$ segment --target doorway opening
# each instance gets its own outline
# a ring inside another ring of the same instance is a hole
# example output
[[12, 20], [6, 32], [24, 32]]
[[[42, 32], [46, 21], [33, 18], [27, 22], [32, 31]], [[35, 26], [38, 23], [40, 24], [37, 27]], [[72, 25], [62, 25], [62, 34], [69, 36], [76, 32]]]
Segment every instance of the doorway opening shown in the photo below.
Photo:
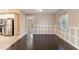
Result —
[[33, 34], [34, 30], [33, 32], [34, 21], [34, 17], [32, 16], [27, 16], [26, 19], [26, 30], [27, 34], [26, 39], [26, 48], [29, 49], [33, 49]]

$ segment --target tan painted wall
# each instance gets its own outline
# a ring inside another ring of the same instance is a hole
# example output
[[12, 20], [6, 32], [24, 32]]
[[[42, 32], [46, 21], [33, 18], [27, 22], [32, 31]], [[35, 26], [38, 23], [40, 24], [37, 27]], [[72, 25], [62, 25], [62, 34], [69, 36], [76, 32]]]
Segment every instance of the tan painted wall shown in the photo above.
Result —
[[19, 29], [20, 25], [19, 27], [19, 21], [20, 17], [19, 19], [19, 14], [15, 14], [15, 18], [14, 25], [14, 33], [15, 35], [19, 35], [19, 31], [20, 31]]
[[34, 16], [34, 21], [32, 22], [34, 22], [33, 26], [35, 30], [36, 33], [41, 34], [39, 33], [44, 34], [49, 34], [55, 32], [51, 30], [55, 27], [52, 26], [55, 24], [55, 15], [53, 14], [47, 13], [49, 14], [45, 13], [39, 13], [37, 14], [26, 14], [26, 16]]
[[68, 13], [68, 22], [69, 26], [79, 27], [79, 19], [78, 21], [79, 17], [79, 9], [72, 9], [68, 10], [60, 10], [60, 11], [56, 13], [56, 22], [58, 25], [59, 16], [66, 12]]
[[79, 27], [79, 9], [75, 10], [77, 9], [73, 9], [68, 11], [69, 15], [69, 26]]
[[55, 18], [54, 14], [35, 14], [35, 21], [34, 19], [35, 23], [35, 24], [40, 25], [53, 25], [54, 23]]
[[55, 24], [54, 20], [55, 22], [55, 15], [53, 14], [45, 14], [39, 13], [41, 14], [26, 14], [26, 16], [34, 16], [34, 24], [37, 25], [51, 25]]
[[[79, 49], [79, 19], [78, 21], [79, 17], [79, 9], [75, 10], [77, 9], [71, 9], [69, 10], [61, 10], [56, 13], [56, 23], [57, 27], [56, 34], [60, 37], [62, 38], [69, 43], [75, 47]], [[67, 12], [68, 14], [68, 25], [67, 32], [64, 32], [59, 29], [59, 19], [60, 15], [61, 15], [66, 12]]]

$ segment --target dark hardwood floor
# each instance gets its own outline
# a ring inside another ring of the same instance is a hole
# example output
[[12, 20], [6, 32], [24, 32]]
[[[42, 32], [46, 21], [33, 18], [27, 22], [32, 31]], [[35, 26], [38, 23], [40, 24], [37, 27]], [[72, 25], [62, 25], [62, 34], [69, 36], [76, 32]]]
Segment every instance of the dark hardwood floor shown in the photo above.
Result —
[[64, 41], [64, 40], [60, 38], [56, 35], [46, 34], [40, 34], [42, 35], [38, 34], [39, 35], [35, 34], [34, 37], [34, 49], [37, 50], [76, 50], [76, 48], [72, 46], [68, 43]]
[[26, 42], [27, 38], [26, 40], [26, 35], [22, 37], [19, 41], [19, 48], [16, 50], [26, 50]]
[[[74, 47], [68, 43], [64, 41], [63, 39], [59, 38], [57, 35], [51, 35], [51, 34], [35, 34], [33, 35], [33, 48], [29, 50], [78, 50]], [[18, 48], [13, 50], [28, 50], [28, 48], [27, 48], [27, 43], [26, 42], [27, 41], [27, 38], [26, 37], [28, 36], [26, 35], [23, 37], [17, 42], [14, 45], [11, 46], [15, 48], [14, 46], [16, 46]], [[17, 43], [19, 43], [18, 45]], [[17, 46], [18, 46], [18, 47]]]

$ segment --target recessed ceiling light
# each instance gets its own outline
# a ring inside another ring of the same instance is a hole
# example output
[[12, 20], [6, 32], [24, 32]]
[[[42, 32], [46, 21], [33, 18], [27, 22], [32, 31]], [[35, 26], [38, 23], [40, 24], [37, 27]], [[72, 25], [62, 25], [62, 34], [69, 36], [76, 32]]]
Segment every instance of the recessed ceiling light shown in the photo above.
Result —
[[44, 10], [40, 9], [38, 10], [41, 12]]

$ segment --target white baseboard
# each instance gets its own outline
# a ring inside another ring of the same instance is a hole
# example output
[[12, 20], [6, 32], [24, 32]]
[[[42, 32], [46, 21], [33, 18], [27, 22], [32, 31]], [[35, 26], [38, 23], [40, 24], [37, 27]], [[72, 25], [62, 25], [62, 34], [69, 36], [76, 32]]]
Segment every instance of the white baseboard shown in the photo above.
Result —
[[28, 33], [23, 33], [25, 34], [20, 35], [19, 39], [20, 39], [25, 35]]

